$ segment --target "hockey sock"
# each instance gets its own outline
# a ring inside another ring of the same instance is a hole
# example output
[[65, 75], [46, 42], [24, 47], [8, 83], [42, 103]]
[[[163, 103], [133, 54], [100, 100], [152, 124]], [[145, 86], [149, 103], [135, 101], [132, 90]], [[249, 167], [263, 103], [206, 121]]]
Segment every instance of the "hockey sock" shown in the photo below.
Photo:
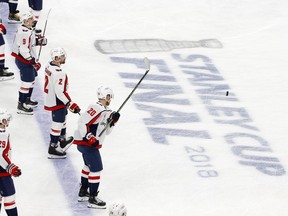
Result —
[[61, 138], [66, 138], [66, 128], [62, 128], [61, 133], [60, 137], [61, 135]]
[[32, 98], [31, 97], [33, 91], [33, 88], [29, 88], [29, 91], [27, 95], [28, 98]]
[[93, 195], [97, 193], [100, 183], [100, 172], [90, 172], [88, 178], [89, 185], [89, 189], [90, 195]]
[[16, 206], [15, 199], [15, 195], [10, 195], [12, 196], [4, 197], [4, 207], [6, 212], [8, 216], [18, 216], [17, 208]]
[[28, 94], [27, 94], [20, 92], [19, 93], [19, 102], [24, 103], [28, 100], [27, 99]]
[[57, 144], [59, 140], [60, 136], [57, 136], [50, 134], [50, 141], [51, 139], [50, 143], [54, 143]]
[[16, 11], [18, 4], [19, 3], [9, 3], [9, 11], [10, 13], [14, 13]]
[[88, 188], [89, 184], [88, 183], [88, 176], [90, 172], [90, 170], [88, 166], [84, 165], [83, 170], [82, 168], [81, 179], [81, 186]]

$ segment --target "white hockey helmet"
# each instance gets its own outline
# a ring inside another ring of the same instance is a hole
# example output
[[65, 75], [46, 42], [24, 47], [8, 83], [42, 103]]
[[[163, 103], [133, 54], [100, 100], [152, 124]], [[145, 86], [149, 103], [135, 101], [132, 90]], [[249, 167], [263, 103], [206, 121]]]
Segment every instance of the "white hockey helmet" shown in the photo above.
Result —
[[23, 22], [28, 19], [31, 18], [33, 18], [34, 17], [32, 13], [29, 11], [27, 11], [21, 15], [21, 18], [22, 22]]
[[12, 120], [12, 114], [10, 113], [5, 109], [0, 108], [0, 124], [8, 125], [10, 123], [8, 122]]
[[66, 50], [65, 52], [64, 48], [58, 47], [56, 48], [55, 48], [50, 51], [51, 59], [54, 60], [55, 60], [55, 56], [56, 57], [60, 58], [59, 57], [64, 55], [66, 58]]
[[107, 95], [110, 95], [111, 100], [113, 97], [114, 99], [114, 94], [111, 88], [106, 86], [107, 87], [103, 86], [100, 86], [97, 91], [98, 100], [99, 99], [104, 99], [106, 100]]
[[113, 203], [109, 206], [109, 216], [127, 216], [127, 210], [124, 204], [124, 203], [115, 202]]

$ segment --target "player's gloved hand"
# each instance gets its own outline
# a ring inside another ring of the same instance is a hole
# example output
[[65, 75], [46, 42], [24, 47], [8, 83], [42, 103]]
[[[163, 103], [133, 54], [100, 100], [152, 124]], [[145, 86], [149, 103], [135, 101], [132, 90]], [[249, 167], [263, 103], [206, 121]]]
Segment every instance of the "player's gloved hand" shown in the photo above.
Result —
[[35, 69], [37, 72], [41, 67], [41, 66], [40, 62], [36, 62], [35, 59], [36, 58], [30, 58], [32, 59], [28, 60], [29, 62]]
[[6, 169], [6, 171], [10, 174], [15, 177], [19, 177], [22, 173], [21, 174], [21, 169], [19, 169], [19, 167], [12, 163], [8, 165]]
[[94, 135], [90, 132], [89, 134], [88, 132], [85, 138], [87, 139], [89, 145], [93, 146], [94, 147], [98, 146], [99, 144], [99, 142]]
[[6, 30], [5, 26], [1, 23], [0, 24], [0, 33], [3, 33], [5, 35], [6, 34]]
[[110, 127], [114, 126], [117, 121], [118, 121], [120, 117], [120, 113], [119, 112], [115, 112], [115, 111], [111, 113], [109, 118], [113, 121], [110, 123]]
[[43, 46], [47, 45], [47, 38], [43, 37], [45, 36], [39, 35], [36, 39], [36, 45], [39, 46]]
[[80, 113], [81, 110], [79, 106], [75, 103], [71, 101], [67, 104], [68, 109], [73, 113]]

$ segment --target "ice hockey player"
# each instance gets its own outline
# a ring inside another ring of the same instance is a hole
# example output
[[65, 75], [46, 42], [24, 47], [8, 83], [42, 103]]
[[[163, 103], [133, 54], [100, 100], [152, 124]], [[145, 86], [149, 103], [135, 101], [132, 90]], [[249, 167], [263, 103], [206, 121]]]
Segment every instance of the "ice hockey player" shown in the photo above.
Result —
[[[95, 208], [106, 209], [106, 203], [98, 198], [98, 190], [100, 182], [100, 173], [103, 169], [101, 156], [99, 149], [101, 148], [106, 134], [110, 134], [114, 126], [118, 120], [121, 115], [117, 112], [112, 112], [108, 107], [111, 101], [114, 97], [112, 89], [108, 87], [99, 87], [97, 92], [98, 98], [98, 102], [89, 106], [85, 112], [81, 114], [78, 123], [78, 127], [74, 135], [75, 139], [73, 143], [77, 145], [77, 148], [82, 154], [84, 165], [81, 176], [81, 187], [78, 196], [78, 201], [82, 202], [88, 200], [88, 208]], [[100, 138], [99, 135], [103, 130], [108, 123], [107, 129]]]
[[124, 203], [119, 202], [116, 202], [112, 203], [109, 207], [109, 216], [127, 216], [127, 210], [124, 204]]
[[66, 51], [62, 48], [55, 48], [51, 50], [51, 59], [53, 60], [48, 63], [45, 69], [45, 75], [44, 96], [45, 94], [44, 109], [52, 112], [52, 123], [50, 133], [50, 142], [48, 152], [48, 159], [57, 159], [66, 158], [66, 149], [72, 144], [73, 138], [72, 135], [66, 139], [66, 118], [68, 113], [67, 108], [73, 113], [80, 113], [80, 108], [76, 103], [72, 102], [70, 97], [68, 93], [68, 78], [66, 73], [61, 69], [61, 65], [65, 64], [66, 58]]
[[0, 81], [9, 80], [14, 78], [14, 73], [10, 72], [8, 72], [8, 67], [5, 67], [5, 43], [3, 35], [7, 34], [6, 33], [6, 29], [4, 25], [3, 26], [2, 21], [0, 18]]
[[[18, 166], [17, 166], [11, 162], [11, 152], [10, 139], [10, 135], [6, 128], [9, 126], [9, 123], [13, 116], [5, 109], [0, 109], [0, 146], [1, 144], [0, 153], [1, 157], [0, 158], [0, 193], [1, 195], [0, 200], [4, 199], [4, 208], [8, 216], [18, 216], [15, 200], [15, 189], [13, 180], [11, 176], [15, 177], [19, 177], [21, 175], [21, 171]], [[0, 202], [0, 210], [1, 206], [2, 202]]]
[[47, 44], [47, 39], [44, 37], [35, 37], [35, 31], [33, 27], [34, 20], [33, 16], [30, 12], [26, 12], [21, 16], [23, 24], [19, 27], [15, 36], [13, 45], [12, 50], [12, 56], [16, 57], [15, 62], [20, 71], [21, 84], [20, 85], [18, 105], [17, 109], [18, 109], [17, 113], [24, 114], [33, 115], [33, 108], [37, 107], [38, 103], [39, 102], [31, 100], [31, 96], [33, 91], [35, 80], [37, 76], [37, 72], [41, 67], [40, 62], [37, 62], [36, 46], [45, 45]]

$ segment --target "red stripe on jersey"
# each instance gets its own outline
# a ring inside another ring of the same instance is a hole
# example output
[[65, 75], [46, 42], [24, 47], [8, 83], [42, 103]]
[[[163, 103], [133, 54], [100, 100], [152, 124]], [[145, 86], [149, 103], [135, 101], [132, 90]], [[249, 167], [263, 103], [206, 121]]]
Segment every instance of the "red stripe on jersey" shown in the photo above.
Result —
[[59, 105], [51, 107], [44, 106], [44, 109], [49, 111], [53, 111], [61, 109], [67, 107], [63, 104], [61, 105]]
[[4, 57], [6, 55], [4, 54], [0, 54], [0, 57]]
[[95, 147], [93, 147], [89, 144], [88, 143], [87, 141], [79, 140], [75, 140], [74, 139], [73, 144], [85, 146], [88, 146], [92, 148], [97, 148], [98, 149], [102, 148], [102, 145], [99, 145]]
[[10, 159], [8, 155], [10, 148], [10, 141], [8, 136], [7, 145], [3, 152], [2, 151], [2, 156], [5, 161], [9, 164], [11, 164], [11, 163]]
[[67, 91], [68, 81], [68, 77], [66, 74], [64, 88], [64, 92], [63, 92], [66, 97], [70, 102], [71, 100], [71, 99]]
[[103, 111], [102, 111], [98, 114], [87, 123], [86, 126], [87, 133], [91, 132], [90, 131], [90, 125], [91, 125], [96, 122], [97, 119], [99, 118]]
[[17, 54], [13, 52], [12, 51], [11, 55], [20, 61], [26, 64], [30, 64], [28, 60], [25, 59]]

